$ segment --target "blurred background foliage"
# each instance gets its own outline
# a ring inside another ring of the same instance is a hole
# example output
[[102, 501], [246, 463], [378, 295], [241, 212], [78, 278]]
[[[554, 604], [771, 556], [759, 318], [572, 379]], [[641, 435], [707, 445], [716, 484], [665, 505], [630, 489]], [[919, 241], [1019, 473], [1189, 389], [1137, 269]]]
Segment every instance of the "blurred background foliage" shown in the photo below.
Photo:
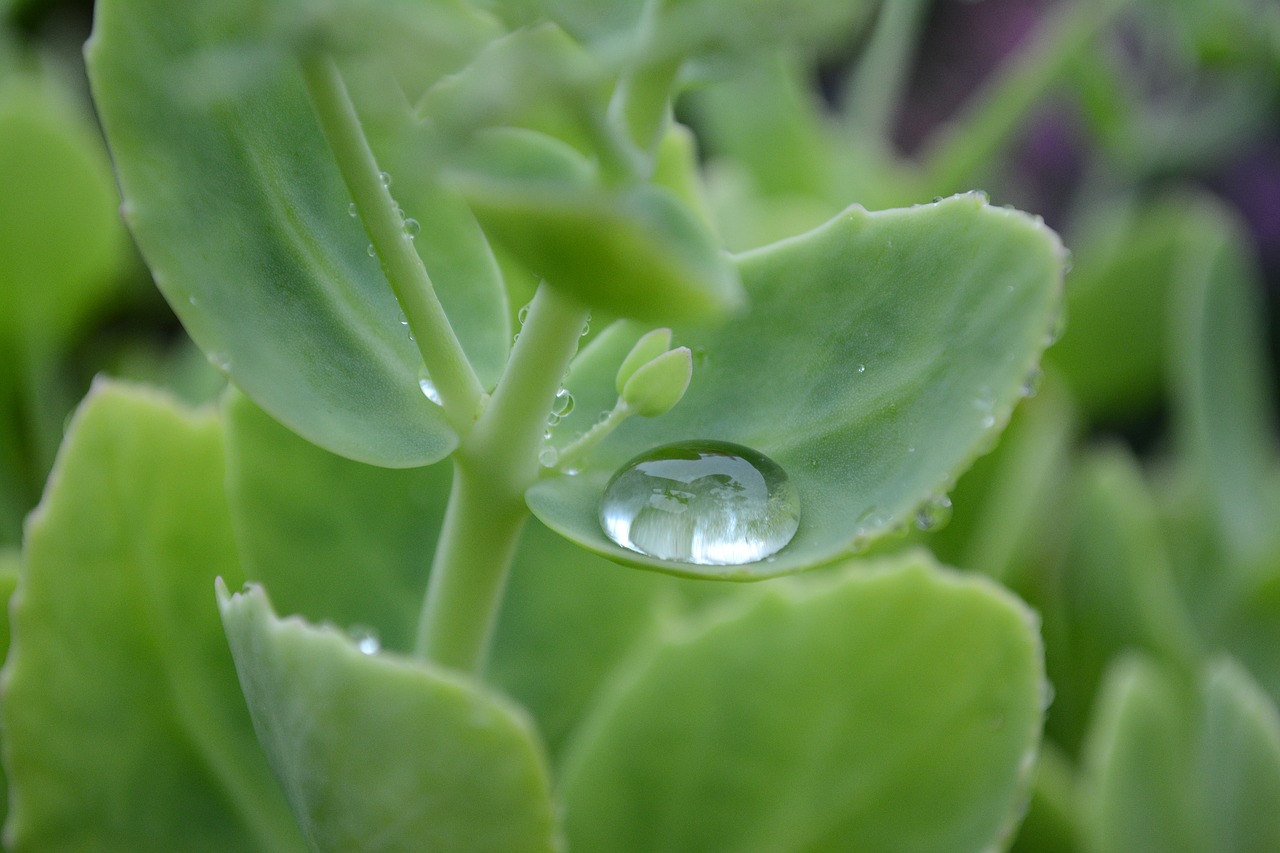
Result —
[[[1196, 825], [1158, 849], [1249, 849], [1280, 834], [1268, 812], [1224, 829], [1212, 756], [1234, 748], [1280, 753], [1280, 466], [1275, 419], [1280, 272], [1280, 6], [1272, 0], [894, 0], [807, 53], [736, 56], [731, 76], [714, 55], [701, 64], [677, 115], [698, 134], [709, 208], [727, 247], [743, 250], [817, 225], [852, 201], [876, 210], [981, 187], [994, 201], [1041, 214], [1075, 253], [1067, 284], [1067, 331], [1045, 357], [1044, 375], [997, 448], [958, 483], [951, 523], [939, 531], [913, 531], [884, 549], [924, 542], [946, 563], [994, 575], [1040, 611], [1055, 699], [1048, 714], [1046, 755], [1017, 850], [1128, 849], [1126, 839], [1166, 808], [1185, 808]], [[0, 585], [11, 590], [25, 515], [37, 503], [69, 414], [97, 373], [153, 382], [194, 403], [216, 399], [223, 381], [189, 342], [157, 292], [123, 229], [108, 159], [87, 94], [80, 50], [91, 26], [92, 4], [81, 0], [0, 0]], [[1250, 791], [1280, 784], [1263, 765]], [[583, 22], [587, 37], [608, 15]]]

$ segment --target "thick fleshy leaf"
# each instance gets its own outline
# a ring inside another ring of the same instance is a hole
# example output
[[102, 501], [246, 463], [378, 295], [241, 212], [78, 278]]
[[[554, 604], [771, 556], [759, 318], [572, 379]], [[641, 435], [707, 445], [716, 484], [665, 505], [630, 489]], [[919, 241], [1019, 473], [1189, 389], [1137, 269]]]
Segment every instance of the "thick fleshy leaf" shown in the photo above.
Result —
[[[905, 525], [918, 509], [946, 492], [975, 456], [989, 448], [1018, 400], [1055, 323], [1061, 284], [1061, 247], [1054, 233], [1022, 214], [988, 206], [983, 197], [970, 194], [915, 208], [871, 214], [855, 207], [813, 232], [737, 258], [751, 305], [746, 316], [717, 325], [675, 326], [675, 344], [689, 346], [694, 354], [693, 380], [682, 402], [661, 419], [628, 421], [583, 460], [583, 474], [545, 478], [528, 492], [529, 506], [549, 527], [592, 550], [620, 562], [678, 574], [754, 579], [827, 564]], [[609, 477], [624, 461], [661, 443], [701, 439], [729, 441], [756, 449], [780, 463], [798, 489], [802, 514], [799, 531], [789, 545], [766, 562], [727, 567], [665, 562], [625, 550], [605, 537], [598, 520], [598, 505]], [[576, 362], [566, 382], [578, 404], [556, 432], [558, 442], [586, 429], [615, 402], [615, 372], [644, 328], [625, 324], [601, 334]]]
[[73, 422], [43, 503], [29, 523], [20, 583], [13, 607], [14, 642], [4, 672], [3, 722], [12, 804], [5, 839], [12, 849], [295, 850], [303, 846], [287, 807], [256, 743], [209, 590], [216, 574], [235, 579], [239, 574], [222, 486], [223, 454], [219, 425], [208, 415], [193, 416], [152, 395], [118, 386], [96, 385]]
[[113, 293], [124, 260], [125, 236], [117, 213], [118, 201], [109, 163], [85, 109], [51, 81], [22, 73], [0, 80], [0, 222], [0, 349], [7, 359], [28, 357], [30, 350], [52, 350], [61, 344]]
[[[375, 56], [391, 62], [416, 45], [433, 67], [479, 48], [489, 30], [460, 4], [330, 4], [264, 11], [251, 1], [185, 3], [176, 8], [157, 0], [110, 0], [99, 5], [88, 58], [96, 102], [115, 158], [131, 227], [161, 289], [197, 343], [264, 409], [309, 440], [352, 458], [398, 468], [427, 464], [449, 453], [457, 441], [440, 411], [419, 392], [420, 355], [399, 321], [399, 308], [376, 260], [366, 254], [367, 237], [359, 221], [347, 215], [350, 199], [311, 110], [293, 49], [308, 38], [325, 38], [339, 46], [375, 156], [394, 179], [392, 191], [407, 216], [423, 224], [416, 244], [464, 348], [484, 383], [493, 383], [505, 359], [508, 341], [505, 299], [496, 267], [478, 227], [460, 202], [440, 189], [395, 80], [369, 73]], [[366, 34], [392, 35], [384, 46]], [[434, 32], [426, 25], [447, 18]]]
[[1110, 672], [1086, 758], [1091, 788], [1088, 793], [1093, 848], [1101, 853], [1187, 851], [1234, 853], [1275, 849], [1280, 843], [1280, 815], [1274, 807], [1280, 800], [1280, 712], [1241, 666], [1227, 658], [1208, 665], [1195, 692], [1186, 690], [1171, 675], [1146, 661], [1131, 658], [1120, 661]]
[[1039, 733], [1045, 688], [1033, 615], [1025, 606], [986, 580], [947, 574], [918, 554], [876, 568], [852, 567], [833, 576], [771, 586], [693, 624], [673, 625], [622, 669], [576, 737], [564, 762], [562, 782], [568, 836], [575, 849], [616, 851], [691, 850], [986, 850], [1006, 839], [1024, 804]]
[[559, 847], [546, 764], [532, 724], [521, 709], [466, 676], [388, 653], [369, 653], [333, 627], [315, 627], [297, 618], [278, 619], [260, 586], [231, 596], [220, 582], [218, 596], [228, 639], [258, 737], [310, 844], [317, 850], [415, 849], [509, 853], [555, 850]]
[[386, 470], [345, 459], [308, 443], [286, 429], [241, 394], [233, 392], [224, 401], [228, 459], [228, 497], [246, 576], [265, 585], [281, 613], [302, 615], [309, 620], [374, 631], [385, 649], [409, 652], [448, 495], [450, 472], [448, 464], [410, 470]]

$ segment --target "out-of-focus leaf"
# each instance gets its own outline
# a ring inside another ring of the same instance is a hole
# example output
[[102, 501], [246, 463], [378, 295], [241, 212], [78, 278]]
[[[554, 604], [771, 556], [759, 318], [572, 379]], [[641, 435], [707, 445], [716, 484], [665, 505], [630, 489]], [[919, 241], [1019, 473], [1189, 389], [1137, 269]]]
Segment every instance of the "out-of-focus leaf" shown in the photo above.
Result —
[[521, 709], [464, 675], [388, 653], [369, 653], [336, 629], [312, 626], [298, 618], [278, 619], [259, 586], [231, 596], [220, 582], [218, 596], [226, 633], [258, 736], [308, 842], [317, 850], [410, 849], [514, 853], [557, 850], [559, 846], [546, 763], [531, 722]]
[[873, 567], [851, 566], [837, 575], [775, 585], [687, 625], [670, 627], [620, 671], [572, 742], [561, 776], [569, 840], [577, 849], [622, 851], [683, 850], [977, 850], [996, 845], [1010, 832], [1024, 802], [1039, 734], [1044, 687], [1038, 641], [1029, 609], [989, 582], [946, 574], [920, 555]]
[[303, 845], [255, 740], [209, 590], [216, 574], [238, 582], [239, 573], [223, 491], [223, 452], [219, 426], [211, 416], [185, 413], [151, 394], [101, 383], [92, 391], [73, 422], [43, 503], [29, 522], [19, 585], [12, 608], [14, 640], [4, 671], [3, 721], [12, 806], [4, 837], [13, 850], [86, 849], [295, 850]]

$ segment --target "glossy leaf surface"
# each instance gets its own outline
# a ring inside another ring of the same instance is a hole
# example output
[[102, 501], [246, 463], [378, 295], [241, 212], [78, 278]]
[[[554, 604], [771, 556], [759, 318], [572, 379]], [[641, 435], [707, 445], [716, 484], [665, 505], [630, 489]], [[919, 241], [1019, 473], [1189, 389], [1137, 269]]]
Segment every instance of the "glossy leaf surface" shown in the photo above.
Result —
[[[811, 233], [737, 257], [750, 302], [746, 315], [717, 325], [675, 327], [675, 344], [692, 348], [693, 379], [685, 398], [668, 414], [656, 420], [631, 419], [595, 449], [580, 475], [547, 478], [528, 491], [529, 506], [547, 525], [593, 551], [624, 563], [679, 574], [754, 579], [808, 568], [834, 560], [904, 526], [920, 506], [949, 490], [960, 472], [993, 441], [1019, 397], [1055, 323], [1061, 278], [1060, 244], [1054, 234], [1022, 214], [987, 206], [980, 196], [959, 196], [928, 206], [870, 214], [856, 207]], [[799, 491], [802, 517], [796, 538], [769, 562], [713, 569], [646, 558], [611, 543], [600, 530], [596, 512], [608, 477], [626, 460], [658, 444], [695, 439], [730, 441], [761, 451], [784, 467]], [[578, 404], [555, 433], [560, 443], [589, 427], [615, 400], [615, 373], [643, 328], [625, 325], [603, 333], [579, 358], [566, 381]]]
[[531, 722], [520, 709], [465, 676], [388, 653], [364, 654], [351, 638], [330, 627], [314, 627], [297, 618], [278, 619], [260, 586], [232, 595], [220, 583], [218, 595], [228, 639], [258, 737], [309, 843], [318, 850], [381, 849], [423, 849], [509, 853], [556, 850], [558, 846], [546, 764]]
[[219, 425], [207, 415], [192, 416], [147, 393], [99, 384], [80, 409], [58, 461], [50, 490], [30, 522], [13, 622], [15, 640], [5, 668], [4, 730], [13, 808], [6, 829], [6, 843], [14, 850], [82, 849], [293, 850], [303, 847], [286, 805], [256, 743], [210, 591], [215, 575], [238, 580], [239, 572], [222, 488], [223, 460]]
[[987, 581], [947, 574], [918, 554], [876, 568], [852, 567], [837, 574], [769, 587], [692, 624], [672, 626], [626, 665], [589, 716], [565, 759], [562, 781], [570, 843], [582, 850], [818, 850], [877, 851], [988, 849], [1008, 833], [1025, 798], [1039, 732], [1044, 687], [1038, 641], [1029, 609]]
[[482, 382], [495, 382], [508, 345], [505, 298], [496, 266], [474, 221], [456, 199], [441, 195], [417, 135], [405, 126], [410, 113], [392, 77], [369, 71], [376, 46], [394, 28], [396, 49], [423, 48], [423, 56], [456, 58], [478, 39], [477, 27], [450, 19], [451, 48], [423, 43], [435, 15], [472, 16], [455, 5], [363, 4], [267, 10], [250, 1], [184, 3], [179, 9], [155, 0], [115, 0], [100, 5], [88, 56], [95, 97], [116, 162], [130, 226], [162, 291], [195, 341], [248, 395], [290, 428], [342, 455], [396, 468], [427, 464], [448, 455], [457, 441], [440, 412], [419, 391], [420, 355], [399, 321], [399, 308], [376, 260], [366, 254], [368, 239], [359, 221], [347, 215], [350, 199], [311, 110], [293, 48], [314, 38], [332, 39], [340, 47], [378, 164], [393, 176], [392, 192], [406, 215], [424, 226], [416, 245]]

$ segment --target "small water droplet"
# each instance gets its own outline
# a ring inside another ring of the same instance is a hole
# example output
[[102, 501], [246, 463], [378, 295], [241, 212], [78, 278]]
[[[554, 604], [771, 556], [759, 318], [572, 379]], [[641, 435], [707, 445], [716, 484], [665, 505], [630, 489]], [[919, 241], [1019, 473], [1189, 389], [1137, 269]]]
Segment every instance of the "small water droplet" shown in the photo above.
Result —
[[526, 304], [520, 308], [518, 312], [517, 319], [520, 325], [522, 325], [526, 322], [530, 308], [530, 304]]
[[411, 240], [415, 239], [421, 231], [421, 226], [417, 219], [411, 218], [404, 219], [403, 231], [406, 236]]
[[983, 417], [981, 421], [981, 425], [983, 429], [992, 429], [996, 424], [996, 417], [992, 414], [988, 414]]
[[197, 304], [197, 298], [193, 295], [189, 295], [188, 300], [189, 304], [193, 306]]
[[568, 390], [561, 388], [555, 396], [552, 407], [552, 412], [558, 419], [562, 419], [570, 414], [574, 410], [575, 401], [572, 395]]
[[1061, 252], [1062, 273], [1065, 275], [1071, 272], [1073, 268], [1073, 254], [1071, 250], [1064, 247]]
[[443, 405], [442, 399], [425, 366], [419, 373], [419, 386], [421, 391], [429, 400], [437, 405]]
[[375, 248], [373, 244], [369, 243], [366, 248], [366, 252], [369, 257], [376, 257], [377, 253]]
[[1028, 398], [1035, 396], [1039, 388], [1043, 378], [1043, 370], [1037, 365], [1032, 367], [1024, 378], [1023, 382], [1020, 388], [1021, 397]]
[[357, 206], [355, 202], [351, 202], [348, 206], [348, 215], [353, 218], [358, 217], [358, 210]]
[[609, 480], [598, 512], [604, 533], [624, 548], [661, 559], [703, 565], [740, 565], [761, 560], [783, 548], [798, 530], [800, 514], [799, 494], [779, 464], [751, 448], [720, 441], [686, 441], [659, 447], [631, 459]]
[[584, 337], [588, 335], [590, 331], [590, 319], [586, 320], [584, 324], [580, 333], [580, 337]]
[[380, 638], [374, 628], [364, 625], [354, 625], [349, 628], [348, 633], [360, 652], [366, 655], [373, 655], [379, 652], [381, 648]]
[[556, 448], [551, 446], [546, 446], [541, 449], [538, 459], [541, 466], [547, 468], [552, 468], [558, 463], [558, 452]]
[[1051, 326], [1046, 335], [1045, 342], [1046, 347], [1051, 346], [1060, 340], [1066, 329], [1068, 320], [1066, 308], [1061, 306]]
[[561, 421], [561, 417], [553, 412], [548, 415], [546, 422], [548, 427], [554, 427], [558, 425]]
[[916, 526], [923, 531], [934, 530], [943, 526], [950, 520], [952, 509], [952, 501], [946, 496], [939, 496], [927, 502], [916, 511]]
[[941, 196], [935, 196], [932, 201], [933, 204], [937, 204], [943, 201], [943, 197]]
[[856, 371], [859, 374], [864, 374], [866, 371], [866, 364], [858, 364]]
[[571, 464], [562, 470], [563, 473], [569, 476], [577, 476], [582, 470], [579, 464]]
[[386, 171], [379, 172], [379, 177], [381, 184], [384, 188], [390, 188], [392, 181], [392, 176]]

